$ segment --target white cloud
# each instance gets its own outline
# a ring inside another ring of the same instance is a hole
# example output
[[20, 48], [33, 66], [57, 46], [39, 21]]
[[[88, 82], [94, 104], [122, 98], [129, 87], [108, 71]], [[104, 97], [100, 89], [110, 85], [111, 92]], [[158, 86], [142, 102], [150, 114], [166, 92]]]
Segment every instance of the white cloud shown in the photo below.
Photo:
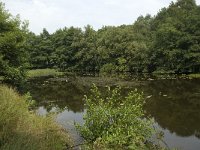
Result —
[[[96, 30], [104, 25], [111, 25], [132, 24], [137, 17], [141, 15], [149, 14], [154, 15], [163, 7], [168, 6], [171, 0], [136, 0], [138, 1], [130, 0], [2, 0], [6, 5], [6, 7], [13, 15], [20, 14], [22, 20], [29, 20], [30, 23], [29, 27], [31, 31], [37, 33], [41, 32], [43, 28], [47, 28], [48, 31], [53, 32], [57, 29], [65, 27], [74, 26], [82, 27], [88, 24], [92, 25]], [[198, 5], [200, 0], [197, 0]]]

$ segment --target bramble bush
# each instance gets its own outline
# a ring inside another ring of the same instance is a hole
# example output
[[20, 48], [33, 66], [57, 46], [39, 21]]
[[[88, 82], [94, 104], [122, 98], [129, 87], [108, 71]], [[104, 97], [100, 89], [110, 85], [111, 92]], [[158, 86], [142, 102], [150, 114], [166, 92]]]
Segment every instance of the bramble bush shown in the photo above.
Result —
[[85, 139], [86, 143], [93, 143], [86, 146], [89, 149], [132, 149], [136, 150], [141, 149], [148, 149], [149, 144], [148, 144], [147, 140], [151, 138], [154, 133], [154, 130], [152, 126], [153, 122], [151, 119], [144, 117], [143, 106], [145, 102], [143, 98], [142, 93], [140, 93], [136, 90], [131, 92], [124, 98], [121, 94], [121, 89], [122, 88], [118, 87], [112, 90], [108, 87], [108, 91], [102, 94], [94, 84], [93, 86], [90, 97], [85, 96], [86, 103], [86, 107], [87, 111], [84, 117], [85, 122], [83, 126], [76, 124], [77, 129], [80, 133], [83, 138]]

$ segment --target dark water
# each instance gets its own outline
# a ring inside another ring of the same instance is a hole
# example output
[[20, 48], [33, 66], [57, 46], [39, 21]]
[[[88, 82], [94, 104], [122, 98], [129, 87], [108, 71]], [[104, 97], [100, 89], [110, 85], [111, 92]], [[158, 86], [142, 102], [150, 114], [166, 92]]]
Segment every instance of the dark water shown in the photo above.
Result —
[[200, 79], [195, 79], [191, 80], [187, 79], [165, 80], [137, 81], [115, 79], [111, 78], [89, 77], [81, 77], [75, 78], [76, 77], [67, 79], [66, 78], [54, 79], [39, 79], [30, 81], [29, 89], [33, 97], [33, 99], [37, 101], [38, 107], [37, 112], [42, 115], [51, 112], [58, 112], [56, 121], [68, 130], [74, 139], [76, 144], [80, 143], [82, 140], [76, 132], [74, 128], [74, 121], [81, 123], [83, 123], [82, 117], [85, 111], [84, 106], [83, 95], [89, 94], [90, 86], [94, 83], [103, 91], [106, 85], [113, 87], [117, 85], [121, 85], [124, 92], [125, 93], [136, 88], [140, 91], [143, 91], [147, 102], [145, 108], [144, 108], [148, 115], [154, 118], [157, 127], [164, 132], [164, 140], [169, 147], [174, 147], [186, 150], [196, 150], [200, 149]]

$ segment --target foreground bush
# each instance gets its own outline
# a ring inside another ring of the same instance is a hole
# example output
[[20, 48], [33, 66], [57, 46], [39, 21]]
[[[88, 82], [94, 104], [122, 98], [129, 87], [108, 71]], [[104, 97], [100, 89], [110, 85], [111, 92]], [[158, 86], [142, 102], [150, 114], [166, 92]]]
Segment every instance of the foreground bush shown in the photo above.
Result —
[[93, 143], [88, 146], [85, 146], [89, 149], [132, 149], [136, 150], [141, 149], [150, 149], [150, 143], [149, 145], [147, 141], [151, 138], [154, 131], [152, 128], [152, 121], [149, 119], [144, 119], [144, 113], [142, 108], [144, 103], [144, 101], [141, 94], [138, 93], [137, 90], [129, 93], [127, 97], [122, 97], [120, 93], [120, 87], [113, 90], [108, 89], [108, 92], [101, 94], [96, 86], [94, 86], [91, 91], [92, 93], [90, 97], [86, 97], [86, 106], [87, 110], [86, 114], [84, 118], [85, 122], [83, 126], [77, 125], [77, 129], [78, 129], [80, 133], [86, 141], [86, 143]]
[[0, 149], [3, 150], [62, 150], [65, 146], [65, 144], [69, 144], [69, 138], [64, 130], [63, 130], [53, 121], [51, 117], [41, 117], [29, 112], [29, 105], [25, 97], [20, 96], [13, 90], [5, 86], [0, 86]]

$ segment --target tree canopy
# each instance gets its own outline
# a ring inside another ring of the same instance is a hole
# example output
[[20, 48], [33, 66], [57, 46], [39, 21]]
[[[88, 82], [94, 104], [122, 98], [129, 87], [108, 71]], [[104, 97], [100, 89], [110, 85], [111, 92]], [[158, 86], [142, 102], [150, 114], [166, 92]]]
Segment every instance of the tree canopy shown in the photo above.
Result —
[[8, 82], [18, 84], [24, 80], [25, 73], [24, 72], [27, 56], [26, 58], [25, 40], [26, 30], [27, 24], [21, 22], [18, 16], [14, 17], [5, 10], [4, 5], [3, 3], [0, 3], [0, 69], [0, 76], [4, 76], [5, 80]]
[[181, 73], [200, 72], [200, 8], [194, 0], [179, 0], [175, 3], [172, 1], [168, 8], [163, 8], [153, 17], [149, 15], [145, 16], [141, 16], [131, 25], [122, 25], [117, 27], [111, 26], [105, 26], [96, 31], [89, 25], [82, 29], [73, 27], [56, 30], [58, 31], [50, 35], [46, 29], [39, 35], [30, 34], [32, 41], [32, 47], [30, 47], [31, 63], [33, 68], [39, 68], [54, 67], [62, 70], [79, 71], [116, 72], [126, 72], [139, 73], [146, 72], [151, 73], [155, 72], [166, 73]]
[[53, 33], [49, 33], [45, 28], [39, 36], [27, 31], [18, 17], [12, 17], [4, 8], [2, 2], [0, 5], [0, 65], [0, 76], [5, 76], [9, 81], [21, 79], [24, 75], [25, 62], [28, 58], [30, 64], [29, 68], [35, 69], [38, 68], [56, 68], [63, 71], [94, 72], [105, 72], [109, 73], [118, 72], [145, 73], [200, 73], [200, 6], [198, 6], [194, 0], [178, 0], [177, 2], [173, 2], [167, 7], [162, 9], [154, 16], [147, 15], [145, 16], [139, 16], [137, 20], [131, 25], [111, 26], [105, 26], [98, 30], [94, 30], [89, 24], [84, 29], [73, 27], [59, 29]]

